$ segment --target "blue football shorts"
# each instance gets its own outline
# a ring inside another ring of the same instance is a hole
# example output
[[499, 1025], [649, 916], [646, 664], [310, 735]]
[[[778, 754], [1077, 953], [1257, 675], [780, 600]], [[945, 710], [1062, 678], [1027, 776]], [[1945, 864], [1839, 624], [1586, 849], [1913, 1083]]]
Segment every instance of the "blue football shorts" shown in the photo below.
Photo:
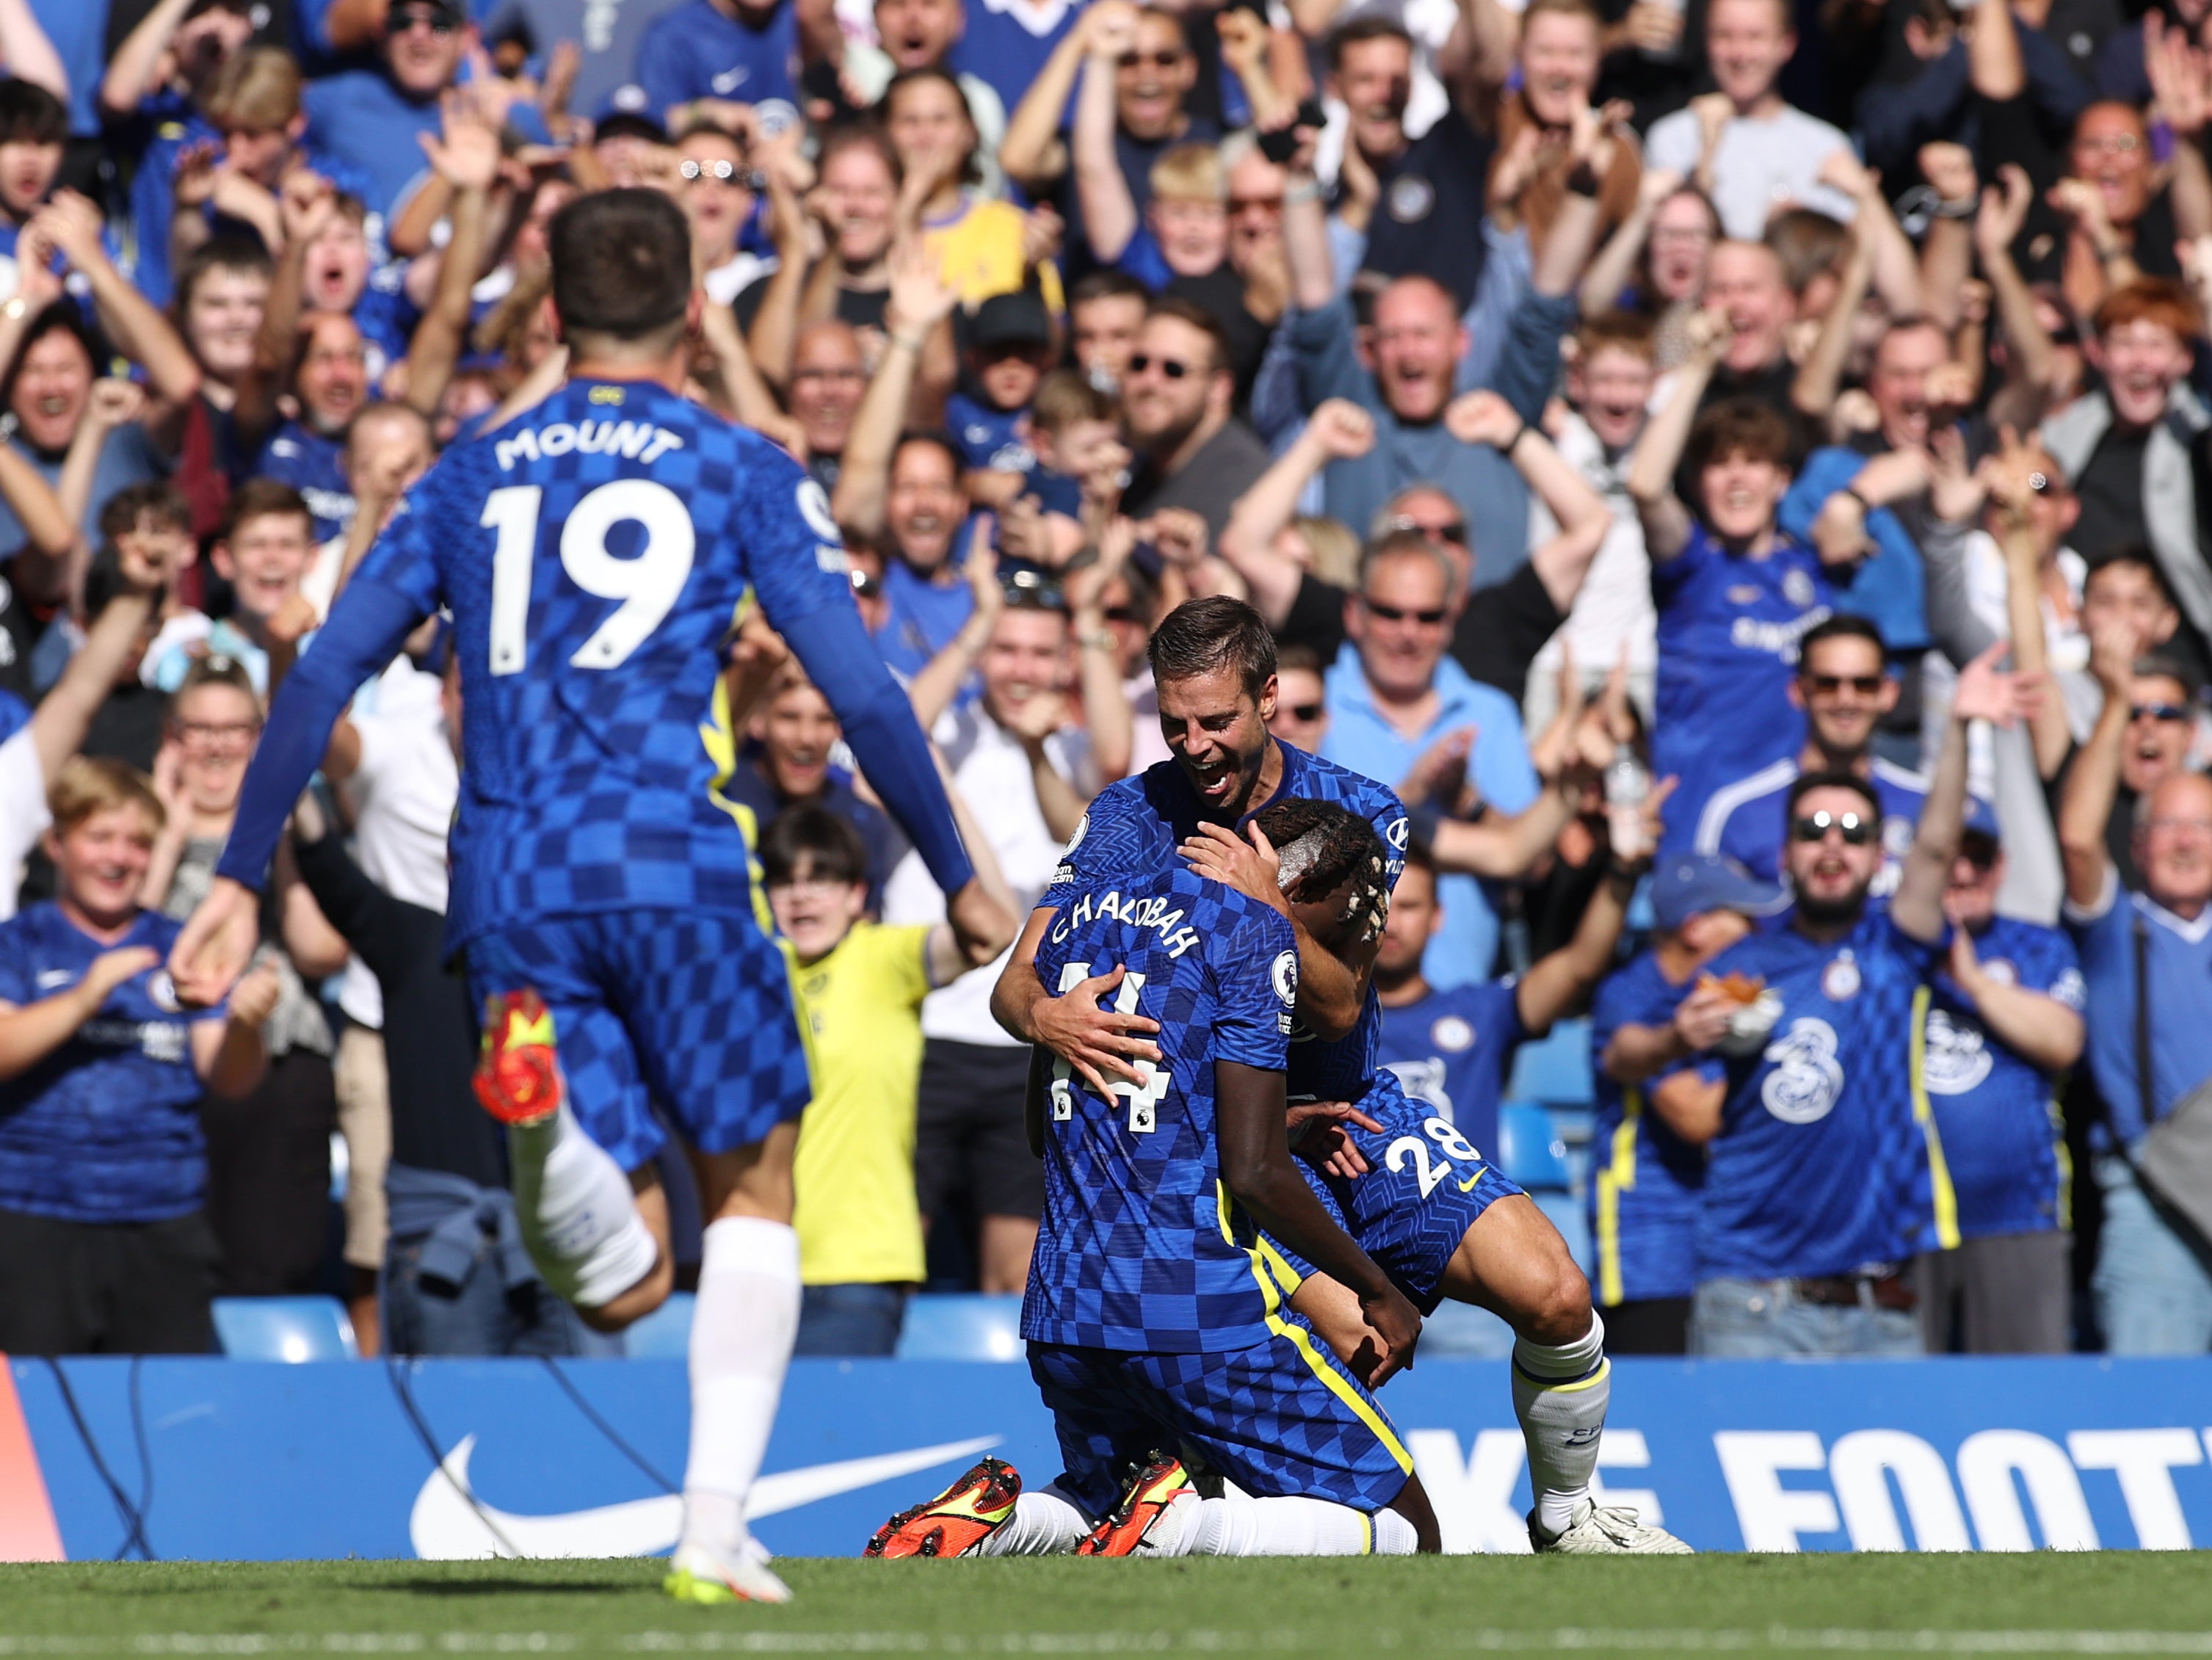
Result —
[[465, 953], [471, 994], [479, 1012], [489, 996], [526, 988], [537, 991], [550, 1012], [571, 1109], [588, 1136], [629, 1171], [647, 1164], [665, 1137], [652, 1108], [657, 1103], [691, 1147], [721, 1153], [758, 1142], [775, 1126], [801, 1116], [811, 1095], [808, 1061], [782, 947], [747, 915], [641, 909], [537, 919], [495, 929], [470, 942]]
[[1248, 1348], [1213, 1353], [1139, 1353], [1031, 1342], [1030, 1366], [1054, 1420], [1066, 1469], [1059, 1483], [1093, 1515], [1104, 1516], [1117, 1505], [1133, 1471], [1158, 1450], [1199, 1462], [1253, 1496], [1301, 1496], [1328, 1499], [1370, 1513], [1390, 1505], [1413, 1472], [1412, 1460], [1382, 1410], [1300, 1318], [1285, 1310], [1268, 1341]]
[[[1493, 1202], [1522, 1193], [1431, 1106], [1407, 1098], [1393, 1072], [1383, 1068], [1358, 1106], [1384, 1127], [1379, 1134], [1349, 1122], [1342, 1126], [1370, 1166], [1365, 1174], [1348, 1181], [1297, 1160], [1299, 1169], [1332, 1215], [1425, 1316], [1442, 1301], [1443, 1274], [1471, 1225]], [[1271, 1241], [1293, 1273], [1302, 1278], [1313, 1270], [1303, 1259]]]

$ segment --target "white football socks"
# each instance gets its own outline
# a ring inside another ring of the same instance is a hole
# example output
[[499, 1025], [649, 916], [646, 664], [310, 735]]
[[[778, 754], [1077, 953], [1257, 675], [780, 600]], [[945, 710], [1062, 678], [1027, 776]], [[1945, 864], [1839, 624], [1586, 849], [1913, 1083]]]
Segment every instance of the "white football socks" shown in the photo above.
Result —
[[1547, 1346], [1517, 1339], [1512, 1355], [1512, 1399], [1524, 1438], [1538, 1524], [1547, 1535], [1557, 1535], [1571, 1525], [1576, 1507], [1589, 1497], [1609, 1400], [1610, 1371], [1603, 1352], [1604, 1327], [1594, 1309], [1590, 1329], [1583, 1337], [1565, 1345]]
[[1219, 1498], [1182, 1501], [1181, 1534], [1165, 1554], [1219, 1556], [1339, 1556], [1413, 1554], [1417, 1539], [1412, 1524], [1388, 1509], [1371, 1516], [1335, 1501], [1295, 1496], [1255, 1498], [1232, 1491]]
[[563, 1092], [561, 1105], [550, 1119], [509, 1128], [514, 1196], [521, 1232], [533, 1262], [549, 1286], [568, 1301], [585, 1309], [600, 1308], [648, 1276], [658, 1257], [658, 1245], [638, 1212], [629, 1177], [620, 1165], [581, 1129]]
[[689, 1351], [691, 1411], [690, 1444], [684, 1484], [683, 1544], [731, 1555], [744, 1548], [749, 1537], [744, 1523], [744, 1504], [764, 1455], [796, 1333], [801, 1296], [798, 1236], [790, 1225], [741, 1216], [715, 1221], [707, 1226]]
[[1054, 1484], [1042, 1489], [1024, 1491], [1018, 1498], [1013, 1515], [980, 1543], [974, 1554], [983, 1556], [1026, 1556], [1070, 1554], [1092, 1529], [1093, 1521]]

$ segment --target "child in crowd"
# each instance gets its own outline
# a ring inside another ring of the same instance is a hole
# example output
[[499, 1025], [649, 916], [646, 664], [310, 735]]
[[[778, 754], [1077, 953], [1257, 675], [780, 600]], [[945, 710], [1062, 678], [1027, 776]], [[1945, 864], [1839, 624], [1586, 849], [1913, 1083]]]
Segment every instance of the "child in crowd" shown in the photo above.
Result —
[[1002, 512], [1000, 540], [1001, 556], [1012, 562], [1058, 569], [1089, 543], [1092, 532], [1114, 513], [1127, 477], [1131, 457], [1121, 437], [1116, 401], [1078, 370], [1060, 369], [1046, 375], [1038, 385], [1030, 416], [1030, 441], [1036, 460], [1017, 496]]
[[[953, 922], [896, 927], [864, 921], [869, 898], [867, 848], [850, 823], [827, 807], [809, 803], [787, 809], [762, 833], [759, 854], [769, 902], [794, 961], [793, 983], [811, 1060], [815, 1095], [802, 1122], [793, 1174], [803, 1293], [795, 1354], [887, 1355], [895, 1348], [908, 1292], [926, 1276], [914, 1171], [923, 998], [990, 958], [988, 947], [962, 935]], [[999, 885], [988, 845], [954, 794], [952, 805], [982, 881]]]
[[214, 573], [231, 587], [233, 607], [228, 616], [212, 623], [202, 611], [184, 612], [166, 625], [146, 655], [141, 675], [148, 684], [172, 692], [180, 687], [195, 658], [226, 655], [244, 664], [257, 693], [265, 698], [271, 687], [271, 654], [282, 652], [287, 667], [295, 645], [272, 633], [270, 624], [289, 602], [301, 596], [301, 583], [314, 552], [312, 514], [302, 496], [290, 486], [271, 479], [252, 479], [233, 494], [226, 530], [210, 551]]
[[989, 297], [977, 307], [967, 331], [966, 372], [980, 397], [956, 391], [948, 400], [945, 418], [962, 453], [969, 496], [977, 507], [1000, 507], [1021, 493], [1027, 476], [1037, 464], [1031, 437], [1030, 404], [1054, 357], [1054, 332], [1042, 298], [1032, 291], [1022, 290]]
[[137, 902], [165, 811], [145, 776], [118, 762], [76, 758], [65, 764], [53, 789], [45, 849], [58, 871], [59, 897], [32, 906], [0, 927], [0, 1347], [11, 1353], [206, 1353], [217, 1249], [204, 1213], [207, 1163], [197, 1106], [204, 1092], [240, 1097], [258, 1085], [267, 1062], [260, 1031], [278, 998], [275, 975], [258, 970], [240, 981], [225, 1007], [187, 1015], [162, 965], [181, 926]]

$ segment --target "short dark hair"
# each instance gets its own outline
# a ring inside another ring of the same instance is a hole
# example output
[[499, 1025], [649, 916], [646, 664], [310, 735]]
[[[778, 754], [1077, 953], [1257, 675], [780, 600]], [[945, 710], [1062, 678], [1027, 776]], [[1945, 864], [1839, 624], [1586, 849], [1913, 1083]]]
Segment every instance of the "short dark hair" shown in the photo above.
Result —
[[1067, 294], [1070, 311], [1076, 306], [1106, 298], [1129, 298], [1149, 303], [1152, 294], [1138, 278], [1121, 270], [1109, 269], [1091, 272], [1076, 283]]
[[246, 480], [232, 493], [221, 534], [224, 541], [233, 538], [245, 523], [255, 519], [270, 516], [296, 516], [307, 521], [313, 534], [313, 514], [302, 494], [292, 485], [273, 477], [258, 477]]
[[2085, 593], [2088, 584], [2105, 570], [2119, 566], [2133, 567], [2142, 570], [2154, 582], [2163, 602], [2177, 611], [2179, 605], [2172, 585], [2153, 550], [2141, 543], [2130, 543], [2092, 554], [2083, 583]]
[[19, 76], [0, 77], [0, 144], [16, 143], [63, 145], [68, 137], [70, 119], [67, 106], [45, 87]]
[[803, 865], [809, 865], [816, 878], [855, 886], [867, 882], [867, 851], [860, 833], [848, 819], [825, 807], [811, 802], [786, 808], [770, 821], [761, 835], [757, 854], [767, 886], [782, 885], [798, 879]]
[[1370, 12], [1354, 18], [1329, 33], [1325, 46], [1328, 66], [1331, 72], [1340, 71], [1346, 50], [1352, 46], [1380, 39], [1395, 40], [1403, 44], [1410, 52], [1415, 49], [1412, 34], [1401, 25], [1382, 13]]
[[1860, 639], [1875, 645], [1886, 670], [1889, 663], [1888, 650], [1878, 627], [1863, 617], [1838, 613], [1829, 617], [1805, 633], [1799, 643], [1798, 668], [1801, 674], [1814, 647], [1834, 639]]
[[1710, 465], [1734, 456], [1742, 455], [1787, 469], [1793, 467], [1793, 441], [1788, 420], [1774, 408], [1747, 398], [1733, 398], [1717, 404], [1698, 416], [1685, 447], [1684, 470], [1693, 484]]
[[1152, 635], [1146, 651], [1156, 684], [1194, 678], [1227, 667], [1235, 671], [1243, 691], [1256, 700], [1277, 669], [1274, 638], [1259, 613], [1245, 602], [1223, 594], [1188, 600], [1169, 613]]
[[1311, 836], [1318, 841], [1295, 879], [1295, 885], [1317, 897], [1328, 893], [1355, 876], [1382, 876], [1388, 858], [1380, 838], [1367, 820], [1339, 804], [1307, 798], [1290, 797], [1273, 800], [1255, 816], [1255, 823], [1279, 854]]
[[669, 196], [657, 190], [624, 187], [579, 196], [555, 215], [548, 234], [556, 309], [567, 329], [629, 341], [646, 337], [682, 321], [691, 290], [691, 236], [683, 211]]
[[1164, 317], [1178, 320], [1202, 332], [1208, 340], [1212, 361], [1207, 370], [1210, 374], [1230, 373], [1232, 362], [1232, 350], [1225, 329], [1213, 314], [1190, 301], [1171, 294], [1153, 298], [1147, 307], [1146, 320]]
[[189, 253], [177, 271], [173, 286], [174, 311], [180, 319], [189, 308], [198, 283], [217, 270], [273, 276], [274, 265], [270, 257], [258, 240], [240, 235], [225, 234], [216, 237]]
[[101, 508], [97, 525], [103, 538], [110, 543], [137, 530], [143, 520], [150, 517], [159, 524], [188, 533], [192, 527], [191, 502], [175, 485], [163, 479], [137, 482], [118, 489]]
[[1882, 805], [1870, 781], [1849, 770], [1833, 769], [1802, 774], [1791, 783], [1786, 798], [1785, 823], [1796, 817], [1799, 803], [1805, 795], [1817, 789], [1833, 787], [1850, 790], [1860, 795], [1869, 805], [1877, 824], [1882, 817]]
[[2152, 651], [2138, 658], [2130, 667], [2133, 678], [2163, 678], [2171, 679], [2183, 689], [2187, 701], [2194, 704], [2202, 695], [2201, 678], [2180, 658], [2169, 653]]
[[948, 434], [939, 429], [918, 428], [905, 430], [900, 434], [890, 453], [890, 462], [894, 466], [899, 454], [910, 447], [917, 445], [935, 448], [947, 458], [957, 483], [965, 471], [967, 463], [960, 448]]

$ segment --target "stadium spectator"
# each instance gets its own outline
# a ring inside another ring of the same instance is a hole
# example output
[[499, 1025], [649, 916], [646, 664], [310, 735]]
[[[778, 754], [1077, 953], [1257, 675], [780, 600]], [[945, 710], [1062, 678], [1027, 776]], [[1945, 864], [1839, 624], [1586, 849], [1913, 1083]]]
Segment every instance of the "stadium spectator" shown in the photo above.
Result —
[[1778, 204], [1806, 204], [1848, 222], [1856, 206], [1849, 195], [1823, 183], [1823, 167], [1832, 156], [1849, 154], [1849, 142], [1842, 131], [1789, 104], [1778, 88], [1778, 78], [1799, 47], [1790, 11], [1777, 0], [1708, 0], [1704, 43], [1715, 90], [1651, 124], [1646, 146], [1648, 165], [1695, 179], [1713, 200], [1729, 236], [1748, 243], [1760, 239]]
[[1942, 908], [1965, 808], [1966, 726], [1975, 717], [2012, 721], [2017, 687], [1992, 670], [1993, 651], [1963, 673], [1950, 725], [1903, 878], [1887, 908], [1868, 905], [1880, 860], [1877, 798], [1854, 774], [1807, 774], [1792, 789], [1786, 866], [1796, 902], [1786, 927], [1751, 936], [1710, 961], [1716, 978], [1741, 974], [1757, 982], [1756, 1002], [1722, 991], [1729, 1009], [1686, 1011], [1701, 1043], [1695, 1060], [1653, 1083], [1649, 1102], [1677, 1136], [1707, 1151], [1692, 1325], [1692, 1351], [1711, 1357], [1920, 1353], [1915, 1290], [1903, 1268], [1931, 1213], [1929, 1155], [1899, 1055], [1909, 1050], [1917, 997], [1947, 927]]
[[2064, 1353], [2072, 1347], [2067, 1154], [2052, 1107], [2057, 1087], [2084, 1048], [2084, 988], [2071, 945], [2061, 931], [1997, 915], [2005, 860], [1994, 824], [1969, 822], [1961, 835], [1943, 905], [1953, 930], [1949, 952], [1929, 984], [1916, 1060], [1916, 1086], [1928, 1100], [1943, 1163], [1934, 1177], [1932, 1225], [1916, 1264], [1923, 1339], [1929, 1353]]
[[1781, 869], [1788, 826], [1785, 804], [1799, 776], [1847, 772], [1868, 781], [1881, 806], [1880, 840], [1884, 860], [1873, 891], [1877, 898], [1893, 891], [1925, 799], [1928, 780], [1875, 754], [1872, 743], [1883, 718], [1895, 705], [1900, 691], [1877, 629], [1862, 617], [1838, 616], [1826, 619], [1805, 633], [1787, 692], [1790, 703], [1805, 714], [1806, 741], [1797, 754], [1717, 787], [1707, 798], [1695, 825], [1694, 852], [1733, 859], [1761, 880], [1774, 880]]
[[2067, 920], [2078, 947], [2086, 989], [2089, 1067], [2106, 1115], [2090, 1128], [2094, 1176], [2105, 1205], [2093, 1288], [2106, 1348], [2117, 1354], [2202, 1354], [2212, 1347], [2212, 1280], [2194, 1240], [2145, 1187], [2136, 1164], [2146, 1133], [2212, 1076], [2212, 1015], [2202, 995], [2212, 933], [2198, 926], [2212, 896], [2212, 779], [2174, 769], [2139, 796], [2131, 842], [2138, 881], [2125, 891], [2106, 845], [2126, 748], [2138, 725], [2132, 700], [2145, 666], [2130, 660], [2135, 632], [2116, 619], [2094, 632], [2092, 666], [2106, 696], [2094, 730], [2073, 762], [2061, 796], [2057, 824], [2066, 874]]
[[[822, 806], [795, 805], [767, 825], [759, 852], [768, 900], [797, 960], [798, 1012], [811, 1033], [815, 1091], [801, 1128], [793, 1174], [803, 1290], [796, 1355], [889, 1355], [896, 1347], [908, 1292], [926, 1277], [922, 1217], [916, 1202], [916, 1088], [924, 1049], [920, 1012], [926, 996], [993, 958], [997, 942], [969, 938], [951, 921], [897, 927], [868, 921], [866, 853], [848, 819]], [[988, 840], [956, 804], [983, 878], [1015, 914], [990, 860]]]
[[1598, 1304], [1604, 1311], [1609, 1347], [1619, 1353], [1686, 1353], [1697, 1273], [1698, 1229], [1705, 1162], [1703, 1149], [1679, 1135], [1650, 1103], [1651, 1081], [1717, 1040], [1730, 1012], [1726, 997], [1699, 977], [1705, 964], [1788, 903], [1786, 891], [1718, 855], [1689, 854], [1662, 861], [1655, 873], [1650, 897], [1658, 933], [1651, 946], [1607, 978], [1599, 988], [1589, 1026], [1594, 1069], [1593, 1169], [1589, 1192]]
[[763, 375], [779, 387], [790, 380], [790, 362], [801, 325], [836, 319], [860, 331], [865, 362], [874, 362], [883, 346], [890, 278], [890, 259], [902, 181], [898, 155], [884, 134], [873, 125], [836, 126], [823, 136], [817, 161], [818, 188], [807, 193], [801, 205], [822, 238], [823, 251], [818, 259], [805, 260], [793, 257], [809, 240], [808, 227], [775, 203], [778, 268], [741, 291], [733, 303]]
[[1070, 294], [1070, 347], [1077, 365], [1103, 391], [1117, 394], [1149, 313], [1149, 295], [1142, 284], [1122, 272], [1108, 271], [1094, 272], [1079, 281]]
[[1267, 452], [1255, 433], [1233, 415], [1234, 365], [1229, 339], [1216, 318], [1187, 301], [1166, 298], [1153, 301], [1121, 384], [1123, 418], [1137, 462], [1122, 503], [1131, 514], [1144, 518], [1168, 508], [1190, 508], [1205, 520], [1210, 538], [1219, 538], [1237, 501], [1267, 468]]
[[77, 759], [58, 770], [46, 848], [58, 871], [59, 893], [0, 926], [0, 1096], [6, 1106], [0, 1144], [0, 1221], [11, 1245], [0, 1257], [0, 1329], [10, 1353], [204, 1353], [211, 1345], [217, 1243], [205, 1213], [209, 1169], [197, 1104], [246, 1094], [267, 1065], [259, 1030], [278, 999], [275, 974], [263, 968], [240, 982], [226, 1006], [186, 1018], [161, 963], [179, 925], [139, 903], [139, 891], [163, 821], [163, 806], [145, 779], [115, 762]]
[[635, 58], [635, 80], [645, 94], [645, 106], [673, 132], [698, 119], [716, 119], [748, 106], [765, 134], [797, 121], [801, 52], [819, 50], [802, 36], [801, 6], [792, 0], [683, 0], [656, 16], [640, 40]]
[[423, 167], [419, 137], [439, 131], [441, 96], [453, 85], [465, 43], [465, 15], [446, 0], [392, 0], [380, 22], [376, 67], [345, 70], [309, 83], [301, 96], [307, 119], [305, 137], [309, 147], [356, 169], [367, 183], [367, 204], [373, 214], [390, 215], [398, 208]]
[[[1344, 625], [1350, 644], [1327, 672], [1328, 730], [1321, 751], [1323, 756], [1370, 778], [1403, 779], [1431, 746], [1449, 733], [1472, 732], [1465, 763], [1467, 776], [1491, 812], [1516, 815], [1536, 801], [1540, 790], [1514, 700], [1492, 688], [1476, 684], [1446, 654], [1455, 577], [1448, 557], [1418, 532], [1393, 532], [1371, 544], [1363, 562], [1359, 590], [1345, 602]], [[1438, 900], [1454, 920], [1450, 929], [1428, 943], [1421, 967], [1429, 983], [1446, 991], [1487, 979], [1498, 946], [1498, 926], [1493, 908], [1471, 877], [1454, 874], [1438, 883]]]
[[[319, 1281], [327, 1236], [331, 1138], [337, 1119], [331, 1059], [335, 1045], [326, 1018], [303, 981], [336, 972], [345, 963], [345, 947], [288, 863], [281, 860], [264, 906], [266, 937], [258, 964], [280, 987], [273, 1009], [264, 1012], [266, 1068], [251, 1089], [205, 1103], [200, 1113], [207, 1153], [206, 1213], [222, 1251], [220, 1283], [226, 1295], [266, 1295], [305, 1292]], [[181, 921], [205, 893], [235, 814], [246, 768], [262, 729], [262, 708], [243, 666], [212, 654], [196, 664], [173, 699], [171, 738], [156, 763], [152, 787], [164, 811], [141, 873], [143, 902]]]
[[827, 701], [794, 664], [787, 664], [769, 690], [752, 721], [748, 751], [723, 790], [727, 799], [749, 807], [763, 830], [781, 814], [802, 806], [820, 807], [846, 822], [860, 838], [864, 849], [863, 874], [870, 910], [878, 908], [890, 873], [908, 848], [904, 837], [880, 810], [854, 793], [852, 775], [831, 759], [842, 739]]

